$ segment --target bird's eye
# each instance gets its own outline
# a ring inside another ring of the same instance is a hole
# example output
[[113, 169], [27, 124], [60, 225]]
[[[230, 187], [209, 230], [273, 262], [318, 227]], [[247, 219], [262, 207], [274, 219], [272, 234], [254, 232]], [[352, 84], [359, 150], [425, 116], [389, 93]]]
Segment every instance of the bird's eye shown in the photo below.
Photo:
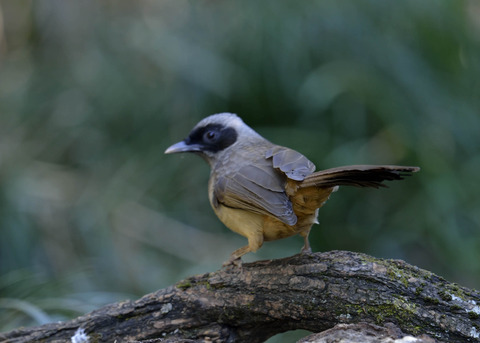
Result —
[[205, 140], [211, 142], [215, 141], [217, 138], [217, 132], [215, 131], [210, 130], [206, 132], [204, 136]]

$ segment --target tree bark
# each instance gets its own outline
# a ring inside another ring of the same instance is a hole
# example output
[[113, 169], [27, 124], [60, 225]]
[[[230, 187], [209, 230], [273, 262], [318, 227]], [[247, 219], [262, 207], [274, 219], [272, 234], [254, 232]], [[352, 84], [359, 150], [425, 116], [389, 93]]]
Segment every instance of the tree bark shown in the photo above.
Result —
[[480, 338], [480, 293], [448, 282], [432, 273], [398, 260], [384, 260], [353, 252], [334, 251], [323, 253], [297, 255], [283, 259], [250, 263], [205, 274], [191, 277], [165, 289], [147, 295], [135, 301], [127, 301], [109, 305], [70, 321], [17, 330], [0, 335], [0, 342], [69, 342], [80, 327], [92, 342], [237, 342], [262, 342], [276, 334], [290, 330], [303, 329], [318, 333], [332, 328], [339, 324], [353, 324], [397, 327], [397, 337], [407, 334], [415, 336], [427, 335], [439, 341], [452, 342], [478, 342]]
[[424, 335], [417, 337], [407, 336], [397, 327], [390, 323], [387, 323], [384, 328], [377, 325], [366, 323], [359, 323], [357, 324], [339, 324], [332, 328], [317, 334], [310, 335], [297, 342], [300, 343], [356, 343], [407, 343], [411, 342], [420, 343], [435, 343], [435, 340], [430, 337]]

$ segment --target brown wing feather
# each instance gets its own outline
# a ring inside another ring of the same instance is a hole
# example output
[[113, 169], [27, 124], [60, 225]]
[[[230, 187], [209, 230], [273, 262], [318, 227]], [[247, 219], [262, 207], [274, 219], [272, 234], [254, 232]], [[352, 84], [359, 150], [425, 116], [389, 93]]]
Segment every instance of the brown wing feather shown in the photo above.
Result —
[[296, 151], [285, 147], [279, 146], [275, 146], [266, 152], [265, 158], [272, 159], [272, 164], [274, 168], [278, 169], [284, 173], [288, 178], [293, 180], [300, 181], [304, 180], [307, 176], [313, 173], [315, 169], [315, 165], [310, 161], [303, 155]]

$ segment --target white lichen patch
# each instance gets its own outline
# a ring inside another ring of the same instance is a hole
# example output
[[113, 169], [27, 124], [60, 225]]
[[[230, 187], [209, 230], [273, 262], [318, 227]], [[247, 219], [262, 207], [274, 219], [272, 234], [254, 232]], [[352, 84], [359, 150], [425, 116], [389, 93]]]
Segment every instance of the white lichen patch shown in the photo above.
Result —
[[464, 308], [466, 312], [472, 312], [478, 315], [480, 315], [480, 306], [478, 306], [475, 300], [470, 300], [466, 301], [455, 295], [448, 293], [451, 297], [452, 301], [456, 302]]
[[474, 327], [472, 327], [469, 333], [469, 335], [473, 338], [480, 338], [480, 332]]
[[473, 308], [470, 309], [470, 312], [472, 312], [478, 315], [479, 313], [480, 315], [480, 306], [478, 306], [475, 300], [470, 300], [467, 302], [473, 305]]
[[71, 337], [71, 342], [74, 343], [89, 343], [89, 338], [87, 334], [85, 332], [83, 328], [78, 328], [74, 335], [74, 336]]
[[420, 340], [412, 336], [406, 336], [400, 339], [397, 339], [393, 342], [396, 343], [411, 343], [419, 341]]
[[166, 303], [168, 304], [164, 304], [161, 308], [161, 310], [160, 310], [162, 314], [166, 314], [171, 311], [173, 307], [171, 303]]
[[340, 321], [344, 321], [346, 322], [350, 320], [351, 319], [351, 315], [348, 313], [344, 314], [340, 314], [338, 317], [338, 318]]
[[459, 297], [455, 295], [449, 293], [449, 296], [450, 294], [452, 300], [455, 301], [463, 302], [463, 300]]

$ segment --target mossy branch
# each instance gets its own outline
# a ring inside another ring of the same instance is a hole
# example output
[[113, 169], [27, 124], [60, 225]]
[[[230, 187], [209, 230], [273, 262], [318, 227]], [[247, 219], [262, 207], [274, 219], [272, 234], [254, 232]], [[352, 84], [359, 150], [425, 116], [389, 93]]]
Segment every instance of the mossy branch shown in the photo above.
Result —
[[70, 321], [17, 330], [0, 335], [0, 342], [68, 342], [78, 329], [82, 328], [92, 342], [130, 342], [134, 341], [165, 342], [197, 342], [208, 340], [218, 342], [262, 342], [275, 334], [290, 330], [299, 329], [321, 332], [340, 324], [368, 323], [382, 326], [393, 325], [406, 334], [417, 336], [426, 335], [445, 342], [476, 342], [480, 336], [480, 293], [446, 281], [431, 273], [401, 261], [377, 259], [363, 254], [339, 251], [305, 255], [298, 255], [283, 259], [244, 264], [241, 268], [231, 268], [191, 277], [165, 289], [147, 295], [138, 300], [112, 304]]

